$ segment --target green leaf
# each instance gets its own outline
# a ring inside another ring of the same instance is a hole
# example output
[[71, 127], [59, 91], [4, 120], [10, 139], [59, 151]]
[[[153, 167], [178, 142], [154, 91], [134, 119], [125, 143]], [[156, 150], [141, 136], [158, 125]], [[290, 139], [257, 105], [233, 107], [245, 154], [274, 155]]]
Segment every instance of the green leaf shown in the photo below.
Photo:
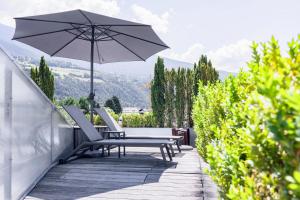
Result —
[[299, 184], [300, 182], [300, 172], [298, 171], [294, 171], [293, 175], [295, 179]]

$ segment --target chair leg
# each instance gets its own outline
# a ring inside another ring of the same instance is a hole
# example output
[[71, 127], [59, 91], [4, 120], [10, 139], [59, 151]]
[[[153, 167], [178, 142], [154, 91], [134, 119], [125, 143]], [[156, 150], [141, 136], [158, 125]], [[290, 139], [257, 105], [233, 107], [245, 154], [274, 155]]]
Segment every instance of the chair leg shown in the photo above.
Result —
[[104, 144], [102, 147], [102, 157], [104, 157]]
[[77, 147], [72, 151], [70, 155], [63, 158], [59, 159], [59, 163], [61, 164], [65, 164], [69, 158], [77, 154], [75, 153], [77, 152], [82, 149], [82, 148], [86, 146], [86, 145], [87, 144], [83, 143]]
[[163, 149], [164, 147], [165, 146], [161, 146], [160, 149], [163, 160], [166, 161], [166, 157]]
[[119, 144], [118, 149], [118, 158], [122, 157], [121, 156], [121, 148]]
[[107, 146], [108, 156], [110, 156], [110, 145]]
[[175, 156], [174, 150], [172, 145], [169, 145], [171, 151], [172, 157], [176, 157]]
[[166, 150], [169, 157], [170, 161], [172, 161], [172, 157], [170, 152], [169, 149], [168, 145], [165, 145]]
[[126, 154], [126, 150], [124, 145], [123, 147], [123, 156], [127, 155]]
[[181, 149], [179, 144], [179, 140], [177, 140], [176, 143], [179, 153], [181, 153]]
[[80, 157], [84, 154], [85, 154], [86, 151], [91, 150], [89, 148], [84, 150], [79, 154], [76, 156]]

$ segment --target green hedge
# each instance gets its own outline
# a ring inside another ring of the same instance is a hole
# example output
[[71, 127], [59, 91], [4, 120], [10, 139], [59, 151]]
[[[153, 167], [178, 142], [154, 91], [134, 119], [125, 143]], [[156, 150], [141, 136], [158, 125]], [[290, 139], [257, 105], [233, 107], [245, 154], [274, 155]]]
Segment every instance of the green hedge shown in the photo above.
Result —
[[289, 43], [288, 56], [282, 56], [277, 42], [274, 38], [269, 42], [261, 45], [253, 44], [253, 59], [248, 63], [249, 71], [239, 73], [237, 77], [230, 77], [223, 83], [204, 86], [200, 84], [199, 89], [199, 94], [195, 99], [193, 110], [193, 117], [197, 134], [197, 147], [200, 153], [210, 165], [209, 173], [221, 189], [221, 197], [227, 199], [300, 199], [300, 193], [300, 67], [300, 38]]
[[131, 128], [138, 127], [157, 127], [157, 122], [156, 124], [155, 119], [151, 111], [143, 114], [134, 113], [130, 114], [122, 114], [122, 126], [125, 127], [133, 127]]

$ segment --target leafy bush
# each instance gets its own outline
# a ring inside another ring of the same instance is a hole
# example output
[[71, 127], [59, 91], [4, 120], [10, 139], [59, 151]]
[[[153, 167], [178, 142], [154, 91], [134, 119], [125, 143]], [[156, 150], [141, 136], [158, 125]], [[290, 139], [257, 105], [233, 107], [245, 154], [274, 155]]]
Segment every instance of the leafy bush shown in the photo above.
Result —
[[[102, 118], [98, 115], [96, 114], [94, 115], [93, 116], [94, 120], [92, 121], [94, 121], [94, 125], [100, 125], [104, 126], [106, 125]], [[115, 113], [114, 112], [113, 110], [109, 108], [105, 108], [112, 117], [118, 122], [119, 118], [119, 115]], [[90, 119], [90, 114], [88, 113], [84, 115], [88, 118], [87, 119], [91, 120]]]
[[195, 100], [193, 111], [193, 116], [196, 131], [198, 135], [197, 146], [200, 153], [210, 165], [209, 173], [220, 187], [222, 197], [226, 199], [300, 199], [300, 95], [300, 35], [297, 40], [293, 40], [289, 44], [288, 56], [282, 56], [277, 42], [273, 37], [270, 42], [259, 45], [253, 42], [253, 58], [248, 64], [249, 72], [240, 72], [237, 77], [229, 77], [225, 82], [204, 86], [200, 84], [199, 93]]
[[151, 112], [147, 112], [149, 113], [139, 114], [135, 113], [129, 114], [123, 114], [122, 117], [122, 126], [125, 127], [156, 127], [157, 125], [157, 124], [153, 115]]

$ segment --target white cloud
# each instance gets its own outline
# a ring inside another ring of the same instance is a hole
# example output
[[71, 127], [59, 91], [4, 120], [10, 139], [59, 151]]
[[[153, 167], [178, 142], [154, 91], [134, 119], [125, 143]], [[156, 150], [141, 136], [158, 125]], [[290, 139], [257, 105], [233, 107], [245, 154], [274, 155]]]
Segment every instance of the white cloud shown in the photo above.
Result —
[[73, 1], [67, 0], [26, 0], [26, 2], [23, 0], [10, 0], [1, 4], [0, 13], [0, 23], [2, 23], [11, 26], [15, 26], [13, 18], [14, 17], [28, 16], [33, 15], [49, 13], [65, 11], [68, 10], [81, 9], [93, 12], [95, 12], [111, 16], [115, 16], [120, 12], [120, 8], [118, 4], [117, 0], [71, 0]]
[[162, 33], [167, 33], [168, 30], [170, 13], [173, 11], [171, 10], [170, 10], [160, 15], [157, 15], [153, 13], [149, 10], [145, 8], [135, 4], [131, 6], [131, 7], [136, 18], [135, 21], [152, 25], [155, 31]]
[[201, 54], [205, 53], [204, 51], [205, 49], [203, 45], [199, 43], [196, 43], [191, 46], [184, 52], [182, 53], [170, 52], [168, 56], [169, 57], [173, 59], [179, 60], [182, 61], [194, 63], [197, 59], [198, 60]]
[[208, 56], [212, 61], [214, 65], [217, 69], [229, 71], [238, 72], [241, 67], [245, 68], [246, 66], [246, 62], [250, 60], [251, 56], [251, 51], [250, 44], [251, 46], [251, 41], [245, 39], [241, 39], [243, 40], [240, 40], [235, 43], [224, 46], [213, 51], [209, 51], [207, 54]]
[[209, 50], [204, 47], [201, 43], [196, 43], [189, 47], [185, 52], [181, 53], [171, 52], [164, 54], [167, 57], [178, 60], [192, 63], [197, 62], [201, 54], [206, 54], [213, 64], [216, 69], [234, 72], [238, 72], [241, 67], [246, 67], [246, 62], [250, 60], [251, 55], [251, 51], [250, 44], [251, 46], [251, 41], [243, 39], [234, 43], [218, 48], [214, 50]]

